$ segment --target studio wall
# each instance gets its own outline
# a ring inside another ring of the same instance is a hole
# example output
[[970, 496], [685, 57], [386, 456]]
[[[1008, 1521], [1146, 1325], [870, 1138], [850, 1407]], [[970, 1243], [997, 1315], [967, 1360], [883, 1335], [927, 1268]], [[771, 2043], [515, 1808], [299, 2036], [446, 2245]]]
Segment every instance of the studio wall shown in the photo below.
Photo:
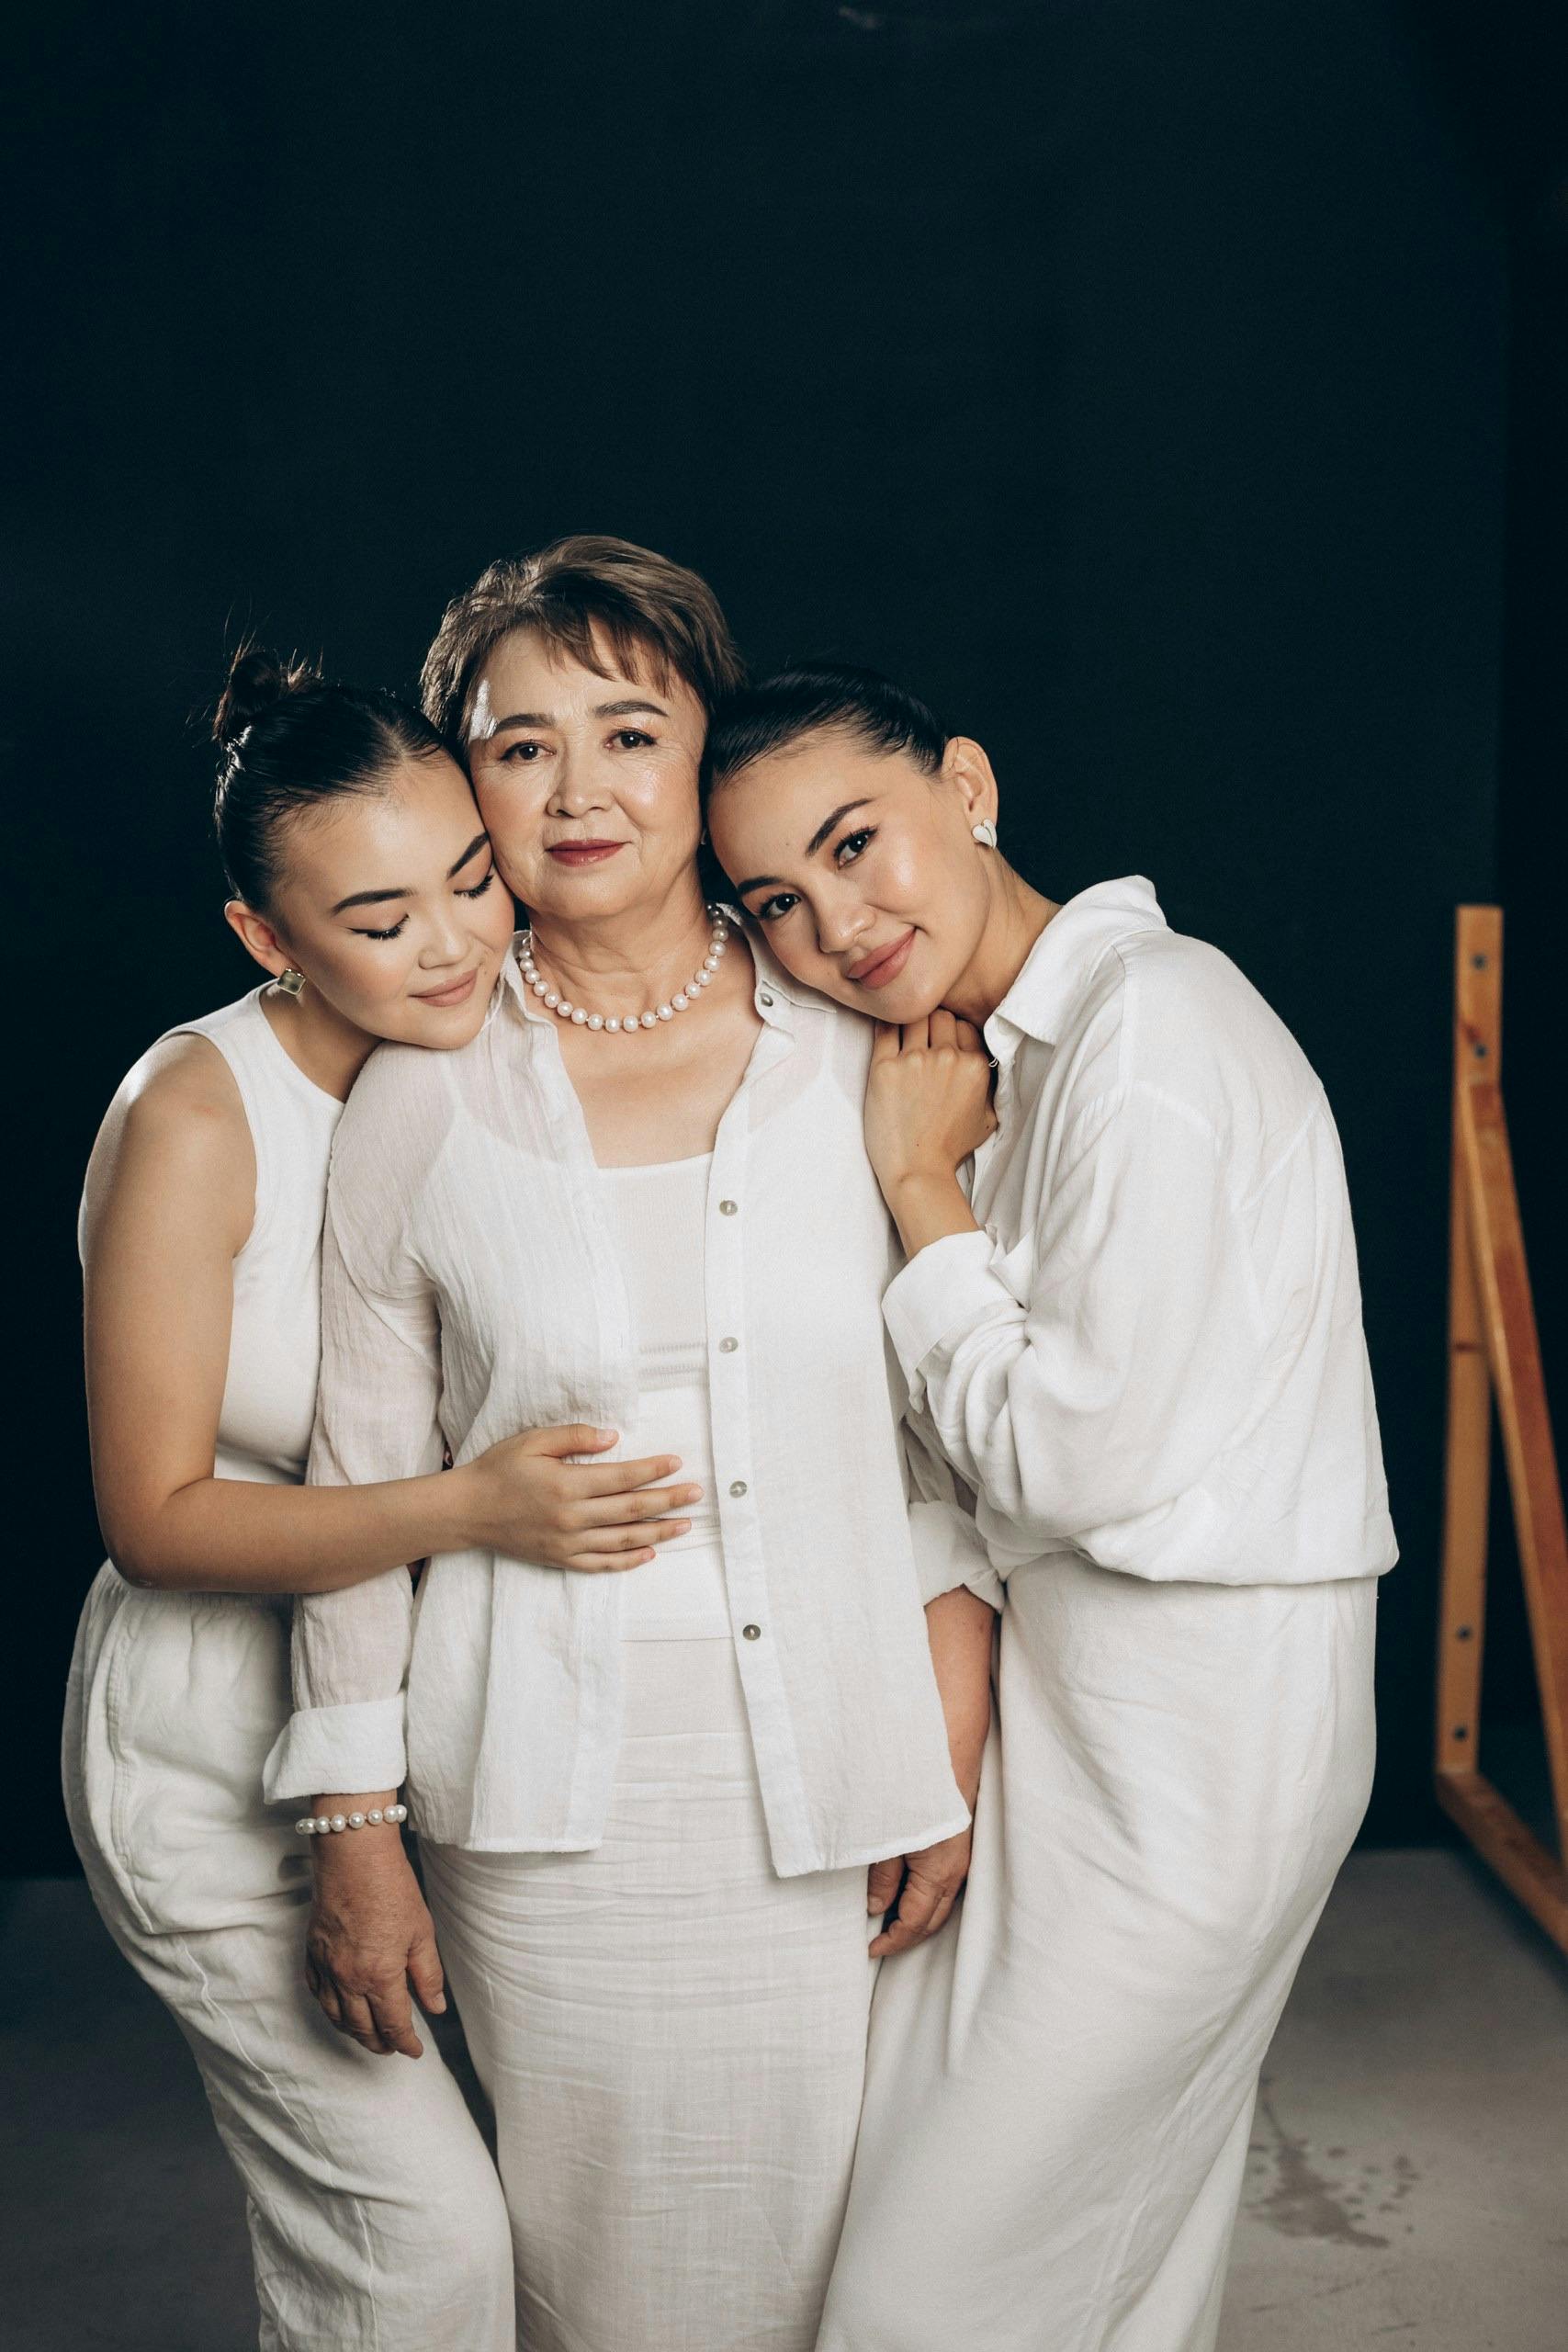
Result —
[[25, 429], [12, 451], [6, 763], [23, 896], [13, 1031], [25, 1062], [12, 1301], [24, 1393], [14, 1420], [12, 1623], [24, 1628], [9, 1867], [71, 1867], [53, 1783], [58, 1708], [77, 1606], [98, 1561], [80, 1399], [73, 1204], [96, 1121], [124, 1067], [167, 1024], [241, 993], [252, 976], [222, 926], [198, 715], [241, 629], [322, 651], [342, 675], [407, 684], [446, 597], [493, 555], [587, 527], [654, 544], [707, 573], [757, 662], [829, 649], [893, 671], [993, 753], [1009, 850], [1053, 896], [1127, 870], [1152, 876], [1173, 922], [1218, 942], [1272, 999], [1324, 1075], [1346, 1144], [1402, 1560], [1383, 1593], [1382, 1768], [1369, 1836], [1424, 1838], [1441, 1440], [1451, 908], [1497, 892], [1505, 531], [1506, 227], [1441, 61], [1416, 21], [1382, 0], [1065, 0], [982, 6], [646, 6], [23, 12], [12, 95]]

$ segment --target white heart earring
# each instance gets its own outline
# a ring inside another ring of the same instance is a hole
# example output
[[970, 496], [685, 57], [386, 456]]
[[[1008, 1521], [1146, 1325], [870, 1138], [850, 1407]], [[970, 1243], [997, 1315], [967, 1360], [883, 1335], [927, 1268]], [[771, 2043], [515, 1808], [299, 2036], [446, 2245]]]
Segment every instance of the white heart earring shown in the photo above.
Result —
[[973, 838], [983, 847], [993, 850], [998, 844], [998, 831], [994, 822], [987, 818], [972, 825]]

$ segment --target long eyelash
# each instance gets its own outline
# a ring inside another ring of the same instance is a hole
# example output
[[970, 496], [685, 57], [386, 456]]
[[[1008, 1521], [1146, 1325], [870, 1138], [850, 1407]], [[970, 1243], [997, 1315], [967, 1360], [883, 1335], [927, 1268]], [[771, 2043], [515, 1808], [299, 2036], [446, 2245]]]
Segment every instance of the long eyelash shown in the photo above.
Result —
[[476, 899], [483, 895], [489, 888], [495, 876], [495, 869], [493, 865], [480, 882], [474, 886], [457, 890], [457, 895], [472, 899]]
[[380, 930], [354, 927], [358, 935], [377, 941], [389, 941], [397, 938], [406, 926], [407, 919], [406, 914], [398, 923], [387, 929]]
[[877, 828], [858, 828], [840, 840], [834, 850], [834, 862], [839, 864], [841, 852], [855, 842], [861, 844], [861, 851], [875, 838]]

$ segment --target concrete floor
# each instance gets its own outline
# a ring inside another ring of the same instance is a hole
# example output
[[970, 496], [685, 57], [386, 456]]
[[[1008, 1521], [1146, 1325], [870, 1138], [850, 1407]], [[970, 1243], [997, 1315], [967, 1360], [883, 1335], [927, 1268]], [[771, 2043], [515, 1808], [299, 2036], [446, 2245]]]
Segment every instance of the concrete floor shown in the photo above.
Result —
[[[1220, 2352], [1562, 2352], [1568, 2305], [1568, 1969], [1477, 1867], [1455, 1851], [1370, 1852], [1351, 1859], [1308, 1958], [1267, 2068]], [[0, 2308], [7, 2352], [240, 2352], [256, 2343], [241, 2197], [212, 2132], [196, 2075], [175, 2028], [113, 1952], [77, 1883], [32, 1881], [0, 1891], [0, 1969], [11, 1994], [0, 2055], [6, 2094], [0, 2132]]]

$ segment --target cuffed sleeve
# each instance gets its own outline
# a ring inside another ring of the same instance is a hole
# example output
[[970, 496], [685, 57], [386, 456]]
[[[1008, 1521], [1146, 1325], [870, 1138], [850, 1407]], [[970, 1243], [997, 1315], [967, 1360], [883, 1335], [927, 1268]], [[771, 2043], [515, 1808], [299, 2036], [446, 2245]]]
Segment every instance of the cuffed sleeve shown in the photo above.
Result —
[[267, 1802], [312, 1797], [321, 1793], [380, 1791], [400, 1787], [406, 1775], [403, 1697], [401, 1691], [384, 1699], [297, 1710], [268, 1756], [263, 1775]]
[[959, 1587], [965, 1587], [997, 1611], [1003, 1606], [1002, 1586], [973, 1514], [959, 1498], [953, 1472], [916, 1426], [906, 1420], [901, 1430], [909, 1530], [922, 1607]]
[[885, 1296], [885, 1315], [892, 1340], [913, 1394], [922, 1387], [925, 1363], [945, 1341], [981, 1320], [996, 1305], [996, 1285], [990, 1270], [994, 1246], [988, 1234], [979, 1230], [944, 1237], [922, 1249], [897, 1275]]
[[[439, 1326], [433, 1296], [419, 1269], [404, 1257], [403, 1222], [377, 1180], [378, 1141], [350, 1108], [345, 1117], [329, 1189], [322, 1250], [321, 1362], [308, 1480], [314, 1485], [366, 1484], [433, 1473], [441, 1464]], [[377, 1791], [400, 1785], [405, 1775], [404, 1693], [412, 1634], [412, 1584], [406, 1566], [347, 1588], [296, 1600], [292, 1640], [293, 1716], [268, 1759], [265, 1774], [269, 1796]]]

